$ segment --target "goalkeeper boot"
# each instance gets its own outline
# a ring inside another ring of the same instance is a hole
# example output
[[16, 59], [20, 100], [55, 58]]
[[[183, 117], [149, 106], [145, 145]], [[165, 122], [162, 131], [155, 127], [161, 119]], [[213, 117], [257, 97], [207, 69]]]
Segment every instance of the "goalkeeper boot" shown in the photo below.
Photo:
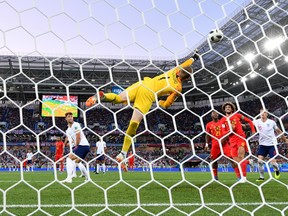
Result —
[[[86, 106], [89, 107], [90, 107], [97, 103], [97, 95], [94, 95], [90, 97], [86, 100]], [[103, 91], [99, 91], [99, 95], [100, 101], [104, 99], [105, 97], [105, 95]]]
[[116, 157], [117, 162], [120, 163], [121, 167], [124, 172], [127, 172], [128, 170], [126, 162], [124, 160], [127, 158], [121, 153], [119, 153]]
[[280, 171], [278, 170], [276, 170], [274, 174], [274, 177], [277, 179], [281, 178], [280, 177]]

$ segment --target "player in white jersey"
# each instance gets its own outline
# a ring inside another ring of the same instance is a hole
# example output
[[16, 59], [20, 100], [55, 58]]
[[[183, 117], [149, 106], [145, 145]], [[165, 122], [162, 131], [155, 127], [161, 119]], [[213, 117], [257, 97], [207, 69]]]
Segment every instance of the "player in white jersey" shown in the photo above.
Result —
[[275, 158], [277, 150], [277, 139], [275, 135], [275, 131], [278, 135], [282, 134], [281, 139], [287, 143], [288, 143], [288, 141], [281, 130], [277, 127], [276, 122], [270, 119], [268, 119], [268, 114], [267, 110], [261, 109], [260, 108], [261, 118], [253, 121], [253, 122], [259, 133], [259, 146], [257, 154], [258, 158], [258, 165], [260, 176], [261, 177], [255, 181], [264, 181], [264, 159], [268, 154], [270, 158], [270, 161], [274, 169], [275, 173], [274, 177], [277, 179], [281, 178], [280, 177], [280, 173], [278, 164]]
[[31, 167], [31, 171], [33, 172], [33, 163], [32, 158], [33, 160], [33, 154], [31, 150], [29, 149], [27, 153], [27, 170], [25, 171], [29, 171]]
[[68, 139], [70, 143], [70, 151], [73, 146], [75, 146], [73, 150], [73, 153], [70, 153], [66, 160], [67, 172], [67, 178], [62, 182], [71, 183], [72, 183], [73, 172], [74, 166], [74, 160], [78, 167], [84, 175], [87, 181], [88, 179], [89, 181], [89, 176], [88, 172], [83, 164], [82, 165], [81, 159], [85, 160], [84, 159], [89, 152], [90, 150], [90, 146], [83, 132], [79, 123], [78, 122], [74, 122], [73, 118], [73, 114], [71, 112], [67, 112], [65, 115], [65, 120], [67, 121], [68, 127], [66, 131], [66, 134]]
[[95, 173], [98, 174], [99, 174], [100, 164], [102, 164], [102, 169], [104, 175], [105, 173], [105, 168], [106, 170], [105, 163], [105, 159], [104, 154], [105, 154], [107, 149], [106, 145], [106, 141], [105, 143], [102, 139], [96, 143], [96, 168]]

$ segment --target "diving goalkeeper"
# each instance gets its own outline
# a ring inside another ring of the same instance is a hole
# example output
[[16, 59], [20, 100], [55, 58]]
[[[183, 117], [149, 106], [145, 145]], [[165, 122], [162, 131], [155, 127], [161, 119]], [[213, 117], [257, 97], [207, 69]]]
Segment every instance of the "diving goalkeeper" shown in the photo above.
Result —
[[[147, 113], [150, 109], [152, 105], [156, 100], [155, 95], [158, 97], [168, 95], [167, 100], [159, 100], [159, 105], [165, 109], [171, 106], [180, 94], [182, 90], [182, 82], [190, 78], [193, 71], [191, 66], [195, 60], [199, 59], [198, 52], [196, 51], [192, 58], [187, 60], [179, 66], [172, 69], [164, 73], [153, 78], [146, 77], [142, 80], [132, 85], [118, 95], [113, 93], [105, 93], [101, 91], [99, 93], [99, 97], [101, 101], [106, 102], [111, 102], [115, 104], [128, 102], [126, 101], [134, 102], [134, 110], [128, 127], [125, 135], [121, 153], [117, 154], [116, 160], [121, 164], [121, 168], [126, 172], [128, 171], [126, 163], [120, 163], [126, 159], [127, 153], [130, 147], [132, 142], [132, 138], [136, 133], [138, 127], [143, 118], [143, 115]], [[87, 108], [93, 105], [97, 102], [97, 94], [87, 99], [86, 104]]]

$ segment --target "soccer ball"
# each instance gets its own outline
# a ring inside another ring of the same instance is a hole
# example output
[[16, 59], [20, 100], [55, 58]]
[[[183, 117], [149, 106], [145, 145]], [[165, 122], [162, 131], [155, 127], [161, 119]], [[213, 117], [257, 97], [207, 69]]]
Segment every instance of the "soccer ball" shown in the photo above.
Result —
[[223, 35], [224, 36], [222, 31], [218, 29], [213, 29], [215, 30], [210, 31], [208, 37], [210, 41], [210, 42], [215, 43], [221, 41], [223, 39]]

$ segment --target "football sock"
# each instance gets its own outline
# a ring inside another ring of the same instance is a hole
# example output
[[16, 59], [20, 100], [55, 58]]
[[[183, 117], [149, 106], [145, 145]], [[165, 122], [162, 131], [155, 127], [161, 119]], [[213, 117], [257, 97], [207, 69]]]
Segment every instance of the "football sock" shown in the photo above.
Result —
[[235, 172], [237, 178], [240, 178], [240, 173], [238, 165], [237, 164], [234, 168], [234, 172]]
[[124, 138], [124, 141], [122, 149], [122, 153], [125, 152], [126, 152], [126, 155], [130, 147], [132, 142], [132, 138], [128, 137], [130, 136], [133, 137], [136, 133], [137, 129], [139, 125], [139, 122], [135, 121], [130, 121], [128, 128], [126, 132], [126, 134]]
[[74, 161], [72, 161], [68, 156], [66, 160], [67, 168], [67, 178], [72, 178], [73, 171], [74, 167]]
[[103, 174], [104, 173], [106, 172], [106, 167], [104, 162], [102, 165]]
[[260, 178], [264, 178], [264, 162], [262, 161], [260, 162], [258, 162], [258, 166], [260, 177]]
[[82, 163], [83, 162], [79, 162], [78, 165], [79, 170], [80, 168], [81, 174], [83, 174], [87, 179], [88, 177], [88, 173], [85, 167]]
[[114, 93], [105, 93], [105, 99], [104, 97], [103, 101], [108, 102], [112, 102], [116, 104], [121, 103], [122, 101], [120, 96]]
[[243, 177], [246, 177], [247, 171], [247, 164], [249, 164], [249, 161], [247, 160], [245, 160], [241, 162], [240, 165]]
[[101, 165], [97, 164], [96, 167], [97, 167], [96, 172], [99, 173], [99, 166]]
[[271, 162], [271, 164], [273, 167], [275, 171], [279, 171], [279, 167], [277, 162]]

